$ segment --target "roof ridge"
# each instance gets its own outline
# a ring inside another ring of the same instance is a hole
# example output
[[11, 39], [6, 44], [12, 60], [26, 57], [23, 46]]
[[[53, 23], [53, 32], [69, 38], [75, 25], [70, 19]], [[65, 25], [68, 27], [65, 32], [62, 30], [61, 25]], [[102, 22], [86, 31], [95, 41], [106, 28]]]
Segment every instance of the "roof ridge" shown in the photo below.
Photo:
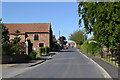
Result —
[[50, 23], [2, 23], [5, 24], [52, 24]]

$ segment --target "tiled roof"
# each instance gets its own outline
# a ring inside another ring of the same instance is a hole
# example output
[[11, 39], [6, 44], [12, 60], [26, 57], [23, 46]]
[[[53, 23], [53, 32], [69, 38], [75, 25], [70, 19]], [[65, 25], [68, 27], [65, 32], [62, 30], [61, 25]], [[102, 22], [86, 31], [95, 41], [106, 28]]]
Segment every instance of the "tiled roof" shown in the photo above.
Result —
[[8, 24], [4, 24], [8, 29], [10, 34], [11, 33], [15, 33], [16, 30], [19, 30], [21, 32], [19, 33], [32, 32], [49, 32], [50, 26], [52, 24], [48, 23], [6, 23]]

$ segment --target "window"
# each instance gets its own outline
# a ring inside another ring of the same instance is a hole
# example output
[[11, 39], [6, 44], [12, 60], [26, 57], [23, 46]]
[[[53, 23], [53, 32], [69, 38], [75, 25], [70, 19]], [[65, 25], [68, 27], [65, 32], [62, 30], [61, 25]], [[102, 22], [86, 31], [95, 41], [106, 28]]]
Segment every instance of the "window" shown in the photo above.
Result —
[[38, 40], [38, 35], [34, 35], [34, 40]]
[[39, 47], [44, 47], [44, 43], [39, 43]]

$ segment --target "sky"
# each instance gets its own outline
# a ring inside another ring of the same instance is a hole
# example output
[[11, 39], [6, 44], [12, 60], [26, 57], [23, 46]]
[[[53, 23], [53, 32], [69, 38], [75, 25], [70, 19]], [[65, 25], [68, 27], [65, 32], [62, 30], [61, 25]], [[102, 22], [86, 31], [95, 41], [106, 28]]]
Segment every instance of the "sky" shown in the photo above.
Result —
[[2, 5], [2, 22], [5, 23], [51, 23], [52, 29], [53, 29], [53, 33], [56, 37], [58, 40], [59, 34], [59, 30], [60, 32], [60, 36], [65, 36], [67, 39], [68, 40], [70, 34], [77, 30], [82, 29], [83, 31], [83, 28], [79, 28], [78, 21], [79, 19], [77, 10], [78, 8], [78, 3], [74, 2], [3, 2]]

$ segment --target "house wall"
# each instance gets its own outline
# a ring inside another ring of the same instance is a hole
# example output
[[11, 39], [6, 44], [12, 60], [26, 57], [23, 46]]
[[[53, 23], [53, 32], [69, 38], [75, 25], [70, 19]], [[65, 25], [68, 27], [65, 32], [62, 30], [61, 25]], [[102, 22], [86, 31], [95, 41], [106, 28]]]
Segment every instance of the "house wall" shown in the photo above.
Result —
[[[20, 37], [21, 38], [21, 42], [24, 42], [25, 40], [25, 35], [24, 34], [22, 35], [17, 36]], [[16, 36], [12, 35], [10, 35], [10, 39], [14, 39]]]
[[[36, 49], [34, 50], [39, 51], [39, 43], [44, 43], [44, 46], [42, 47], [46, 47], [46, 46], [50, 47], [50, 45], [49, 34], [47, 33], [48, 34], [42, 33], [40, 34], [28, 34], [29, 37], [27, 38], [30, 39], [30, 40], [33, 44], [33, 49]], [[37, 35], [38, 35], [39, 39], [40, 40], [34, 40], [34, 36]]]
[[[50, 46], [50, 34], [48, 33], [37, 33], [39, 34], [33, 33], [28, 33], [28, 35], [27, 39], [31, 39], [30, 40], [33, 44], [33, 49], [36, 49], [34, 50], [39, 51], [39, 43], [44, 43], [44, 47], [48, 46], [49, 48]], [[24, 42], [25, 40], [25, 35], [19, 35], [20, 39], [21, 37], [21, 42]], [[38, 40], [34, 40], [34, 35], [38, 35], [39, 39]], [[14, 39], [15, 36], [14, 35], [10, 35], [10, 39]]]

